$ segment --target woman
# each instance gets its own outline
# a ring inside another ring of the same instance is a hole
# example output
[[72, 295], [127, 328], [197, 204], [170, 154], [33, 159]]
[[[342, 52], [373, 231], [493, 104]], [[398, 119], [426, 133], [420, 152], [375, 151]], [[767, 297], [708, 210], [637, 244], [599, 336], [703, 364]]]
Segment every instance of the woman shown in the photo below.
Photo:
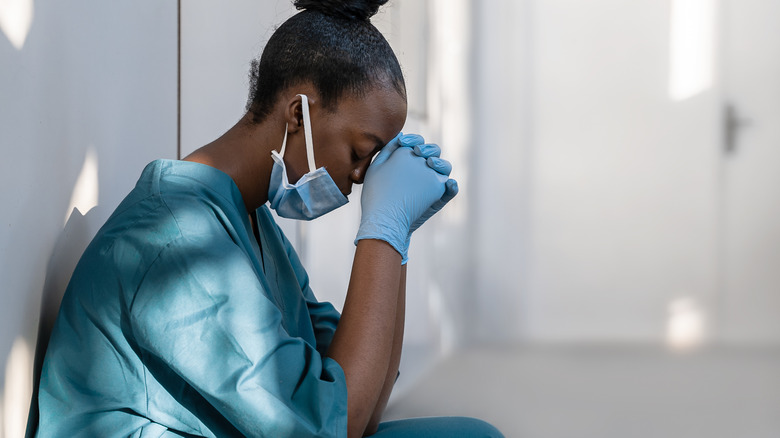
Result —
[[[407, 253], [412, 232], [454, 197], [458, 188], [437, 146], [425, 144], [420, 136], [398, 134], [406, 118], [406, 93], [400, 67], [387, 42], [368, 20], [386, 0], [321, 1], [297, 0], [296, 7], [304, 10], [277, 28], [252, 70], [252, 87], [247, 114], [223, 136], [180, 161], [157, 160], [146, 167], [137, 185], [97, 234], [72, 275], [46, 355], [39, 392], [39, 436], [258, 436], [291, 437], [393, 436], [500, 436], [492, 427], [475, 419], [453, 418], [379, 423], [398, 371], [402, 343]], [[343, 314], [313, 297], [304, 268], [265, 204], [284, 217], [311, 220], [346, 203], [353, 183], [364, 184], [354, 263]]]

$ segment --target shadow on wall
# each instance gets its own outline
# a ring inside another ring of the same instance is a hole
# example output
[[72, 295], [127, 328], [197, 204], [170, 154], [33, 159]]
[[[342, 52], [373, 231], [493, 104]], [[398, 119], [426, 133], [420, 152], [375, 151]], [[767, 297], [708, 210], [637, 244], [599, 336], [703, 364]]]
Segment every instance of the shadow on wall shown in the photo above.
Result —
[[[60, 26], [65, 17], [75, 17], [79, 10], [63, 15], [52, 7], [39, 7], [33, 11], [33, 0], [0, 3], [0, 94], [4, 103], [0, 107], [0, 142], [3, 146], [3, 162], [10, 164], [2, 171], [0, 199], [3, 210], [0, 238], [0, 272], [3, 305], [0, 311], [0, 396], [0, 437], [17, 438], [23, 436], [31, 398], [33, 374], [38, 375], [44, 352], [35, 361], [36, 327], [42, 297], [49, 331], [59, 305], [59, 301], [75, 264], [90, 236], [81, 213], [74, 210], [63, 231], [63, 226], [83, 162], [90, 146], [95, 143], [95, 134], [84, 121], [88, 114], [74, 94], [80, 94], [82, 99], [89, 96], [83, 92], [86, 75], [73, 75], [70, 45], [79, 42], [74, 29], [66, 33]], [[50, 65], [53, 59], [58, 66], [54, 72]]]
[[101, 216], [98, 206], [90, 210], [85, 216], [75, 207], [55, 245], [48, 263], [41, 301], [40, 317], [33, 370], [33, 388], [27, 428], [27, 437], [33, 437], [37, 428], [38, 416], [38, 409], [37, 398], [43, 360], [55, 320], [57, 316], [63, 295], [78, 261], [94, 234], [90, 229], [88, 217]]
[[[38, 357], [33, 360], [39, 312], [41, 332], [49, 331], [58, 308], [59, 299], [84, 247], [119, 201], [131, 189], [144, 165], [155, 159], [176, 157], [176, 3], [156, 1], [142, 6], [132, 2], [105, 2], [82, 0], [64, 3], [18, 0], [0, 3], [0, 141], [4, 166], [0, 176], [0, 221], [0, 301], [0, 434], [0, 438], [17, 438], [24, 435], [34, 374], [38, 375], [48, 334], [37, 341]], [[93, 209], [99, 203], [105, 208]]]

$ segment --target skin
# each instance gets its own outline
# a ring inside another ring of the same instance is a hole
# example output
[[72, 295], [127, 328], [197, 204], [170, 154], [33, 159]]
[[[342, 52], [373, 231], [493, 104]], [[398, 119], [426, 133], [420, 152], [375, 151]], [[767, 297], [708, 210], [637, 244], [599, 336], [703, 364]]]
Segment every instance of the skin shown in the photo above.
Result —
[[[317, 90], [310, 84], [302, 84], [281, 93], [271, 113], [261, 123], [252, 123], [249, 113], [217, 140], [200, 148], [183, 159], [212, 166], [231, 176], [241, 193], [249, 215], [268, 201], [268, 188], [273, 162], [270, 150], [280, 150], [286, 125], [288, 137], [284, 159], [291, 184], [309, 171], [303, 129], [301, 98], [296, 94], [306, 94], [309, 100], [315, 163], [318, 168], [324, 166], [342, 192], [348, 196], [354, 184], [361, 184], [373, 156], [399, 132], [405, 121], [407, 112], [406, 99], [391, 87], [378, 84], [359, 96], [343, 96], [334, 109], [326, 110], [321, 105]], [[401, 265], [401, 255], [385, 241], [366, 239], [358, 242], [341, 319], [327, 355], [337, 361], [345, 372], [348, 397], [348, 437], [353, 438], [375, 433], [395, 381], [400, 361], [404, 322], [406, 267]]]

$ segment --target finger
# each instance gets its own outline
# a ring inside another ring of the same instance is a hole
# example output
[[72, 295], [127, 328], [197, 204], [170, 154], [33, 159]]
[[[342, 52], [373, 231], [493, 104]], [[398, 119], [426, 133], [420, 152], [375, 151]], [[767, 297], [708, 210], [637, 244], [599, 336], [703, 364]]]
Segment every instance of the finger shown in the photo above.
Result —
[[445, 191], [441, 198], [432, 205], [431, 208], [433, 210], [434, 214], [441, 210], [446, 204], [456, 196], [459, 190], [458, 186], [457, 181], [453, 179], [449, 179], [445, 184]]
[[440, 200], [435, 203], [434, 207], [437, 212], [447, 204], [451, 200], [458, 194], [459, 188], [456, 180], [450, 178], [445, 184], [445, 191]]
[[457, 181], [453, 179], [449, 179], [445, 184], [445, 192], [443, 196], [442, 195], [442, 200], [445, 200], [445, 204], [459, 193], [459, 189]]
[[412, 147], [426, 143], [424, 139], [421, 135], [415, 134], [407, 134], [400, 137], [399, 141], [402, 147]]
[[419, 156], [424, 158], [435, 157], [440, 157], [441, 153], [441, 150], [439, 146], [435, 144], [424, 144], [420, 145], [414, 146], [414, 150], [415, 154]]
[[381, 164], [388, 159], [393, 152], [400, 147], [400, 140], [404, 135], [403, 133], [399, 133], [398, 135], [391, 140], [388, 144], [383, 147], [373, 160], [370, 166], [375, 166]]
[[426, 162], [430, 168], [443, 175], [447, 176], [451, 173], [452, 169], [451, 163], [446, 160], [436, 157], [428, 157]]

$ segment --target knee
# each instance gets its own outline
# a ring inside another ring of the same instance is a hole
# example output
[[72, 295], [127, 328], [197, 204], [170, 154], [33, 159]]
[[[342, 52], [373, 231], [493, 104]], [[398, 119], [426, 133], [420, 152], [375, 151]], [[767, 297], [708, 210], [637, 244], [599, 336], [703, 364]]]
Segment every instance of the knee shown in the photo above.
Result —
[[459, 431], [464, 436], [486, 438], [504, 438], [504, 436], [498, 429], [488, 422], [479, 419], [468, 417], [450, 417], [449, 419], [451, 429]]
[[374, 436], [378, 438], [393, 438], [397, 437], [414, 438], [504, 438], [503, 434], [491, 424], [475, 418], [467, 417], [423, 417], [387, 422], [380, 425], [378, 433]]

